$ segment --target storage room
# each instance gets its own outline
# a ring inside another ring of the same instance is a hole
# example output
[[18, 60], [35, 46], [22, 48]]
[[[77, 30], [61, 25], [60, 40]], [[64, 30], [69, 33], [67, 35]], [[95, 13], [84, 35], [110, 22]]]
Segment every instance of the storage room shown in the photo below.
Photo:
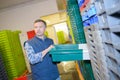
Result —
[[120, 22], [120, 0], [0, 0], [0, 80], [120, 80]]

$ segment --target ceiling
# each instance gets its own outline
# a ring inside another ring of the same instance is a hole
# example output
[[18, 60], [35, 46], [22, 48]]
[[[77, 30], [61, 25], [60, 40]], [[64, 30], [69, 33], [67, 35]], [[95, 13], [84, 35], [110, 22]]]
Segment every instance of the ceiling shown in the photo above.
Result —
[[0, 0], [0, 9], [4, 9], [7, 8], [18, 5], [30, 2], [35, 1], [45, 1], [43, 0]]

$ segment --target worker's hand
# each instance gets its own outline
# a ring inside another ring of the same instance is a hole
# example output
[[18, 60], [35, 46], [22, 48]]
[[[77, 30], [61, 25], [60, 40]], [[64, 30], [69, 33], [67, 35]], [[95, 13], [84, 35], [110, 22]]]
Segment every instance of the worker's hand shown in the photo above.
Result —
[[55, 47], [52, 45], [51, 44], [48, 48], [42, 51], [42, 57], [43, 57], [53, 48]]
[[54, 49], [54, 45], [50, 45], [49, 48], [50, 51], [53, 47]]

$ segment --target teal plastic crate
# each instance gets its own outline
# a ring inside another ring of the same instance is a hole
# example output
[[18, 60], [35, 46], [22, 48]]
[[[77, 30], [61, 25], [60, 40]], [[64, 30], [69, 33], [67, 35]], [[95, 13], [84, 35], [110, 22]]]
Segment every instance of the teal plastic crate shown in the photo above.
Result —
[[54, 62], [63, 61], [72, 61], [79, 60], [83, 60], [83, 50], [82, 49], [78, 49], [78, 44], [66, 44], [62, 45], [55, 45], [55, 49], [54, 47], [49, 53], [52, 55], [52, 59]]

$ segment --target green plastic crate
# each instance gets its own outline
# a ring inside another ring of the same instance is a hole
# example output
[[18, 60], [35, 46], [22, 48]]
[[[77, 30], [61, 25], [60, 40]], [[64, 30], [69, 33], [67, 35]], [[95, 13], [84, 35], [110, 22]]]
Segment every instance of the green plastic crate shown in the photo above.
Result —
[[13, 78], [17, 77], [22, 75], [26, 69], [26, 66], [23, 54], [22, 49], [20, 42], [19, 35], [19, 31], [14, 31], [6, 30], [2, 30], [4, 31], [0, 31], [0, 51], [2, 55], [5, 66], [6, 72], [7, 70], [8, 80], [13, 80]]
[[59, 31], [58, 33], [57, 31], [58, 42], [59, 44], [63, 44], [67, 41], [65, 41], [64, 32], [63, 31]]
[[65, 45], [55, 45], [55, 49], [54, 47], [49, 53], [52, 55], [52, 59], [54, 62], [63, 61], [70, 61], [79, 60], [83, 60], [83, 50], [82, 49], [78, 49], [78, 45], [76, 44], [65, 44], [67, 45], [63, 44]]

